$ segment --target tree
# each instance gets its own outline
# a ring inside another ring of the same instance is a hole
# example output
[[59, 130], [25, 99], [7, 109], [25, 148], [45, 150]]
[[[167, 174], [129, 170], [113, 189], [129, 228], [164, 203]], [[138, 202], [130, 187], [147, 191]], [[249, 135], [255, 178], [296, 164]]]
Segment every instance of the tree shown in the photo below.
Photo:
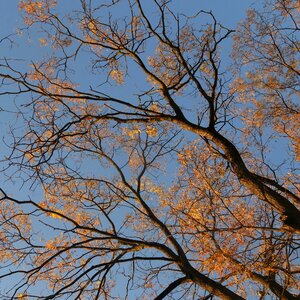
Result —
[[[19, 5], [28, 31], [39, 29], [41, 46], [49, 47], [50, 58], [32, 62], [30, 71], [7, 60], [1, 64], [1, 94], [30, 99], [19, 109], [27, 129], [23, 132], [15, 131], [9, 165], [22, 173], [22, 179], [38, 182], [45, 194], [41, 200], [16, 199], [3, 188], [1, 203], [1, 279], [8, 278], [16, 284], [2, 295], [2, 299], [134, 299], [214, 299], [243, 299], [255, 291], [262, 300], [272, 295], [279, 299], [299, 299], [299, 243], [300, 223], [299, 164], [299, 104], [297, 100], [299, 92], [299, 0], [268, 0], [261, 10], [249, 9], [247, 19], [239, 24], [235, 32], [219, 23], [212, 12], [200, 11], [192, 16], [177, 13], [172, 1], [149, 0], [146, 9], [143, 1], [78, 1], [67, 14], [56, 0], [21, 0]], [[229, 67], [224, 63], [223, 42], [233, 36], [235, 41], [232, 57], [235, 63]], [[78, 82], [82, 64], [105, 81]], [[277, 140], [289, 150], [283, 161], [279, 161], [272, 151]]]

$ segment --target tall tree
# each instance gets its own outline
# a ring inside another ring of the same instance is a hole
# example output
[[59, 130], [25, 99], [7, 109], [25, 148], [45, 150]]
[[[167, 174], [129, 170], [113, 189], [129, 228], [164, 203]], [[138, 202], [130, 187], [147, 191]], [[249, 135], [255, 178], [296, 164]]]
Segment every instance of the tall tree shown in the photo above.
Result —
[[[58, 0], [21, 0], [19, 4], [28, 31], [39, 32], [40, 45], [49, 49], [47, 58], [32, 62], [29, 70], [7, 61], [1, 64], [1, 95], [16, 95], [29, 101], [19, 109], [27, 129], [14, 131], [10, 166], [22, 173], [22, 179], [38, 182], [44, 191], [43, 200], [16, 199], [3, 188], [1, 204], [1, 279], [9, 278], [12, 287], [0, 293], [3, 299], [214, 299], [243, 299], [255, 292], [261, 300], [273, 295], [280, 299], [300, 299], [299, 263], [300, 203], [299, 178], [299, 101], [299, 16], [300, 4], [298, 0], [267, 0], [261, 11], [250, 9], [246, 21], [241, 22], [235, 32], [220, 24], [212, 12], [200, 11], [191, 16], [178, 13], [173, 1], [158, 0], [146, 1], [132, 0], [75, 1], [67, 13]], [[234, 36], [233, 63], [230, 67], [224, 61], [223, 42]], [[280, 162], [272, 151], [277, 142], [289, 149]], [[93, 73], [95, 82], [87, 82], [79, 73]]]

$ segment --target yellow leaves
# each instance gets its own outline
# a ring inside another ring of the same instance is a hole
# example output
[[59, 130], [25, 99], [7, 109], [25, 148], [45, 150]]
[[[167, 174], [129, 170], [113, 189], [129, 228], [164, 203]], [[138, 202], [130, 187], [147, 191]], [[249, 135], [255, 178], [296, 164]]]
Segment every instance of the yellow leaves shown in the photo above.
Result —
[[142, 129], [141, 129], [136, 126], [134, 126], [130, 128], [124, 128], [122, 129], [123, 133], [127, 135], [128, 137], [133, 138], [140, 135], [142, 133]]
[[[154, 74], [158, 77], [164, 82], [168, 85], [174, 85], [178, 84], [181, 78], [182, 74], [182, 68], [179, 63], [178, 59], [175, 55], [170, 48], [163, 44], [159, 44], [156, 49], [154, 57], [148, 56], [148, 64], [152, 69]], [[147, 80], [154, 85], [159, 85], [156, 79], [152, 76], [148, 74]]]
[[133, 16], [131, 20], [131, 27], [133, 31], [139, 30], [137, 29], [140, 27], [141, 23], [141, 17], [139, 16]]
[[89, 22], [88, 20], [87, 26], [90, 31], [94, 34], [96, 35], [99, 29], [98, 28], [96, 24], [96, 21], [94, 20], [90, 20]]
[[280, 133], [289, 138], [291, 146], [294, 151], [294, 157], [296, 161], [300, 161], [300, 113], [295, 111], [293, 113], [287, 114], [283, 114], [278, 117], [279, 121], [274, 124], [275, 131], [276, 130]]
[[49, 213], [49, 215], [51, 218], [58, 219], [62, 219], [61, 215], [58, 214], [62, 212], [56, 211], [58, 212]]
[[[296, 146], [299, 145], [299, 139], [296, 116], [299, 110], [298, 99], [298, 91], [295, 87], [299, 85], [299, 74], [298, 70], [299, 66], [299, 50], [297, 37], [293, 36], [295, 23], [293, 19], [298, 17], [299, 1], [285, 1], [280, 0], [272, 2], [267, 2], [265, 10], [261, 12], [252, 9], [248, 11], [248, 17], [239, 27], [235, 36], [235, 43], [233, 56], [237, 63], [237, 71], [251, 70], [246, 72], [243, 78], [236, 78], [233, 89], [236, 94], [236, 99], [244, 104], [243, 106], [239, 105], [239, 109], [234, 112], [240, 116], [245, 125], [244, 136], [245, 142], [252, 145], [255, 138], [254, 131], [269, 135], [268, 131], [272, 131], [272, 138], [278, 138], [287, 137], [297, 159], [299, 151]], [[292, 35], [294, 38], [287, 38]], [[251, 136], [253, 140], [249, 142]]]
[[141, 29], [142, 25], [141, 17], [139, 16], [133, 16], [130, 23], [131, 25], [130, 31], [128, 31], [128, 34], [133, 34], [138, 41], [142, 40], [144, 36], [144, 32], [142, 28]]
[[30, 151], [28, 151], [24, 154], [25, 160], [26, 158], [29, 162], [34, 163], [34, 162], [36, 158], [34, 154]]
[[71, 241], [62, 234], [61, 234], [57, 236], [56, 235], [53, 239], [49, 239], [49, 240], [45, 242], [44, 247], [46, 249], [52, 251], [58, 250], [59, 248], [63, 248], [68, 247]]
[[249, 94], [247, 93], [249, 90], [249, 85], [244, 78], [238, 77], [230, 84], [230, 90], [231, 94], [235, 95], [239, 102], [244, 103], [248, 101], [249, 101]]
[[50, 218], [58, 219], [62, 219], [62, 216], [64, 212], [60, 209], [57, 209], [56, 207], [45, 202], [40, 202], [39, 205], [42, 209], [43, 210], [45, 210], [46, 215], [52, 217]]
[[[216, 272], [221, 276], [230, 270], [234, 270], [235, 266], [231, 265], [227, 257], [223, 256], [221, 252], [217, 253], [217, 249], [211, 236], [216, 234], [218, 237], [217, 242], [223, 251], [229, 256], [237, 257], [237, 253], [247, 244], [247, 237], [253, 236], [254, 230], [240, 227], [254, 225], [259, 214], [255, 209], [255, 199], [249, 204], [239, 197], [241, 187], [238, 181], [231, 175], [229, 170], [227, 170], [223, 160], [208, 147], [203, 144], [199, 141], [195, 141], [184, 148], [179, 155], [179, 161], [181, 165], [179, 172], [179, 183], [172, 188], [167, 194], [165, 191], [166, 199], [162, 201], [162, 206], [166, 207], [170, 206], [171, 215], [175, 215], [179, 222], [179, 226], [183, 231], [188, 232], [193, 235], [193, 239], [190, 243], [197, 253], [202, 264], [203, 269], [207, 272]], [[240, 228], [237, 230], [226, 230], [226, 228]]]
[[256, 11], [253, 9], [248, 9], [247, 12], [247, 18], [250, 20], [256, 18]]
[[209, 272], [216, 272], [219, 276], [221, 275], [222, 276], [226, 271], [225, 267], [226, 265], [226, 258], [223, 256], [221, 251], [215, 250], [213, 248], [209, 256], [202, 261], [202, 264], [206, 271], [207, 270]]
[[97, 40], [95, 37], [91, 37], [90, 35], [85, 35], [85, 42], [88, 44], [90, 44], [90, 46], [93, 50], [94, 51], [98, 53], [100, 55], [103, 49], [100, 45], [96, 45], [98, 41]]
[[281, 16], [286, 17], [284, 18], [289, 18], [293, 15], [295, 14], [294, 18], [295, 17], [298, 17], [297, 16], [300, 12], [300, 5], [299, 0], [285, 0], [281, 1], [276, 1], [275, 4], [276, 9], [280, 12]]
[[48, 45], [48, 41], [45, 39], [44, 38], [40, 38], [40, 40], [39, 38], [40, 46], [47, 46]]
[[19, 293], [18, 295], [17, 293], [17, 299], [21, 299], [26, 300], [30, 298], [26, 295], [28, 294], [23, 293]]
[[253, 130], [262, 131], [265, 126], [267, 128], [272, 126], [273, 132], [273, 138], [276, 136], [280, 138], [283, 136], [287, 137], [294, 150], [296, 160], [299, 159], [299, 118], [297, 101], [297, 96], [285, 89], [284, 84], [276, 73], [262, 71], [259, 75], [249, 71], [245, 79], [241, 78], [237, 78], [231, 87], [239, 103], [243, 103], [243, 106], [239, 106], [239, 110], [236, 110], [244, 124], [243, 134], [244, 134], [245, 141], [249, 141], [249, 137], [253, 136]]
[[52, 7], [53, 7], [57, 5], [57, 1], [55, 0], [46, 0], [48, 1], [42, 0], [21, 0], [19, 3], [19, 9], [24, 11], [29, 14], [33, 14], [40, 13], [46, 10], [49, 10], [51, 6]]
[[[51, 185], [45, 187], [44, 195], [45, 199], [43, 202], [39, 203], [39, 205], [44, 211], [46, 215], [54, 219], [61, 219], [65, 221], [67, 218], [71, 219], [79, 224], [84, 225], [88, 224], [91, 221], [95, 227], [100, 224], [98, 216], [92, 214], [86, 210], [85, 204], [89, 201], [90, 197], [94, 197], [96, 193], [99, 196], [99, 187], [97, 182], [92, 180], [90, 183], [87, 179], [85, 182], [76, 181], [64, 182], [60, 182], [59, 178], [57, 178], [55, 183], [54, 181]], [[52, 169], [50, 172], [54, 173], [56, 171]]]
[[198, 48], [199, 50], [198, 38], [194, 35], [192, 26], [187, 25], [182, 28], [181, 28], [179, 36], [180, 41], [181, 45], [181, 51], [186, 52], [192, 52]]
[[202, 75], [207, 76], [211, 76], [213, 72], [213, 70], [211, 66], [208, 62], [203, 62], [200, 67], [200, 71], [205, 74]]
[[50, 83], [47, 87], [47, 92], [51, 93], [52, 94], [70, 94], [68, 95], [75, 93], [71, 90], [78, 86], [76, 83], [68, 81], [64, 81], [57, 78], [51, 80], [51, 85]]
[[19, 6], [20, 10], [24, 10], [29, 14], [38, 13], [36, 12], [41, 11], [42, 7], [42, 3], [40, 1], [36, 1], [28, 0], [26, 1], [20, 1]]
[[57, 248], [55, 242], [56, 241], [50, 240], [45, 244], [45, 248], [49, 250], [55, 250]]
[[151, 184], [149, 187], [147, 184], [147, 190], [152, 193], [158, 194], [159, 196], [163, 196], [163, 191], [164, 191], [163, 187], [159, 185]]
[[[80, 224], [85, 224], [89, 221], [91, 220], [91, 215], [83, 210], [81, 208], [80, 210], [73, 212], [72, 216], [73, 220]], [[99, 225], [99, 220], [97, 220], [92, 224], [95, 226]], [[71, 209], [70, 210], [71, 212]]]
[[124, 71], [115, 69], [110, 71], [110, 76], [116, 83], [121, 85], [122, 84], [124, 83]]
[[[237, 270], [216, 246], [221, 247], [227, 255], [236, 257], [242, 252], [248, 236], [253, 237], [251, 230], [241, 227], [256, 224], [254, 203], [231, 173], [231, 168], [221, 157], [229, 154], [197, 141], [188, 145], [186, 141], [195, 137], [188, 133], [183, 140], [186, 146], [181, 152], [180, 145], [168, 138], [176, 137], [175, 124], [171, 131], [162, 123], [150, 123], [153, 117], [170, 115], [168, 104], [152, 90], [140, 97], [140, 105], [136, 111], [132, 111], [129, 102], [122, 118], [132, 112], [138, 112], [135, 116], [147, 117], [149, 122], [142, 124], [120, 122], [114, 127], [101, 121], [102, 116], [111, 116], [114, 109], [122, 109], [122, 105], [107, 103], [111, 100], [93, 90], [82, 94], [74, 90], [74, 83], [57, 79], [59, 61], [54, 60], [43, 67], [34, 66], [34, 70], [26, 79], [34, 80], [42, 96], [34, 98], [35, 120], [28, 126], [36, 135], [29, 138], [41, 152], [28, 151], [24, 156], [30, 161], [37, 157], [43, 162], [40, 168], [35, 168], [46, 180], [42, 182], [46, 190], [44, 203], [40, 203], [40, 216], [47, 217], [44, 223], [65, 230], [65, 238], [72, 244], [73, 240], [95, 239], [91, 244], [74, 245], [68, 262], [61, 250], [64, 245], [62, 238], [58, 240], [52, 238], [56, 231], [51, 233], [51, 239], [43, 243], [41, 262], [57, 251], [58, 255], [52, 261], [42, 270], [43, 276], [49, 271], [54, 281], [70, 278], [80, 270], [87, 269], [93, 258], [99, 264], [99, 258], [118, 257], [118, 251], [140, 251], [139, 247], [133, 248], [134, 243], [122, 246], [122, 239], [115, 248], [104, 244], [115, 235], [113, 221], [120, 236], [148, 241], [155, 241], [164, 243], [167, 239], [153, 221], [139, 197], [144, 197], [146, 203], [178, 239], [188, 256], [195, 258], [195, 265], [205, 273], [214, 272], [221, 277], [233, 273]], [[159, 45], [152, 57], [147, 58], [150, 68], [158, 78], [171, 85], [175, 84], [185, 76], [184, 82], [190, 82], [177, 54], [163, 45]], [[126, 52], [122, 47], [119, 51], [106, 49], [99, 56], [99, 61], [107, 65], [107, 75], [118, 84], [123, 84], [127, 69], [117, 60]], [[237, 78], [232, 88], [233, 93], [240, 95], [250, 91], [249, 82], [256, 83], [251, 87], [260, 88], [262, 82], [273, 88], [278, 88], [277, 77], [250, 73], [244, 78]], [[87, 42], [109, 45], [116, 47], [118, 38], [102, 30], [100, 22], [90, 20], [83, 29]], [[187, 26], [180, 34], [184, 57], [193, 70], [193, 53], [187, 52], [197, 50], [198, 41]], [[246, 114], [255, 120], [250, 125], [262, 126], [264, 119], [265, 108], [252, 96], [242, 98], [254, 110]], [[199, 59], [194, 70], [197, 78], [211, 74], [211, 64], [204, 58], [202, 66]], [[222, 119], [221, 107], [226, 107], [225, 82], [223, 92], [218, 95], [220, 102], [214, 104], [217, 110], [216, 115]], [[105, 155], [114, 160], [121, 167], [113, 172], [108, 162], [103, 173], [100, 163]], [[297, 120], [280, 116], [285, 123], [285, 131], [292, 135]], [[139, 18], [132, 18], [132, 22], [126, 24], [137, 34], [142, 25]], [[23, 9], [31, 14], [43, 8], [34, 6]], [[44, 150], [45, 141], [56, 143], [55, 147]], [[237, 137], [227, 135], [229, 139], [234, 138], [239, 148], [245, 150]], [[164, 176], [160, 165], [164, 163], [170, 163]], [[218, 125], [219, 134], [224, 134], [226, 126]], [[47, 40], [40, 38], [40, 46], [46, 46]], [[171, 154], [179, 152], [177, 164]], [[173, 181], [177, 182], [169, 190], [162, 185], [171, 185]], [[18, 219], [24, 229], [27, 220]], [[75, 268], [65, 275], [66, 266]], [[206, 39], [213, 34], [210, 28], [206, 33]], [[149, 80], [156, 84], [155, 77], [150, 75]], [[111, 53], [116, 55], [116, 62], [112, 62]], [[179, 165], [180, 169], [178, 174], [172, 171]], [[60, 215], [68, 216], [71, 224], [65, 224], [68, 220]], [[137, 55], [144, 50], [142, 46], [136, 51]], [[187, 115], [196, 122], [190, 110]], [[67, 46], [69, 42], [60, 40], [62, 45]], [[94, 182], [89, 177], [90, 171], [95, 178]], [[96, 104], [104, 103], [104, 110]], [[1, 241], [6, 242], [7, 238], [1, 236]], [[47, 161], [48, 152], [53, 156]], [[142, 251], [151, 255], [152, 250]], [[228, 118], [232, 111], [228, 107]], [[72, 226], [75, 222], [83, 226]], [[166, 118], [171, 123], [174, 118]], [[170, 96], [174, 95], [170, 87]], [[120, 215], [130, 213], [128, 217]], [[143, 59], [148, 54], [141, 54]], [[240, 123], [233, 121], [233, 126]], [[63, 168], [55, 168], [56, 164]], [[180, 100], [180, 106], [185, 104]]]
[[46, 140], [47, 140], [52, 137], [54, 136], [54, 134], [52, 130], [45, 130], [43, 134], [43, 137], [42, 138]]
[[149, 110], [151, 110], [155, 112], [160, 112], [161, 110], [159, 106], [157, 105], [159, 104], [154, 103], [149, 106]]
[[274, 75], [271, 75], [267, 77], [266, 83], [267, 87], [273, 89], [280, 88], [280, 84], [278, 80]]
[[131, 138], [134, 138], [140, 135], [144, 132], [145, 133], [149, 136], [152, 137], [156, 137], [158, 134], [158, 128], [154, 127], [154, 124], [150, 124], [145, 127], [147, 128], [140, 128], [136, 126], [130, 127], [132, 128], [126, 127], [122, 128], [123, 134]]
[[36, 21], [43, 21], [46, 19], [49, 12], [50, 8], [55, 7], [57, 4], [56, 0], [37, 0], [39, 1], [33, 0], [21, 0], [19, 3], [19, 8], [20, 10], [25, 12], [26, 15], [24, 20], [27, 25], [30, 25]]
[[144, 288], [149, 289], [153, 287], [154, 287], [154, 286], [153, 282], [149, 280], [150, 281], [148, 281], [144, 284]]
[[146, 133], [150, 136], [152, 137], [156, 137], [158, 133], [158, 129], [152, 126], [150, 126], [148, 125], [146, 129]]
[[44, 79], [44, 77], [42, 73], [36, 70], [32, 71], [29, 71], [28, 73], [28, 77], [30, 80], [37, 81], [42, 81], [40, 80]]
[[123, 133], [127, 136], [132, 138], [141, 133], [141, 130], [137, 128], [129, 128], [125, 127], [127, 128], [122, 128]]

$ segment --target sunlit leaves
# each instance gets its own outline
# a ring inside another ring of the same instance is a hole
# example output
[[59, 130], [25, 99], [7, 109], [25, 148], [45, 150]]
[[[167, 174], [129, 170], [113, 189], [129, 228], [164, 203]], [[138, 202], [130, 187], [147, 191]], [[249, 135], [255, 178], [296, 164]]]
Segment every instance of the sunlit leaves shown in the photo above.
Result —
[[235, 36], [235, 45], [234, 56], [242, 69], [246, 71], [246, 77], [237, 79], [240, 83], [237, 86], [238, 99], [246, 102], [251, 105], [251, 109], [245, 112], [245, 119], [248, 118], [257, 127], [272, 125], [275, 130], [282, 136], [289, 138], [294, 150], [295, 159], [299, 160], [299, 151], [298, 147], [299, 141], [298, 129], [299, 123], [299, 105], [297, 100], [299, 99], [299, 64], [300, 60], [299, 53], [299, 41], [296, 39], [299, 34], [299, 1], [284, 1], [278, 0], [273, 3], [269, 1], [263, 13], [256, 10], [249, 10], [247, 20], [241, 24]]
[[25, 16], [24, 21], [27, 25], [31, 25], [33, 23], [37, 21], [44, 21], [48, 16], [48, 15], [50, 8], [55, 7], [58, 1], [54, 0], [46, 0], [48, 1], [40, 0], [21, 0], [19, 3], [19, 7], [21, 11], [24, 11], [26, 15]]
[[[1, 65], [2, 83], [9, 95], [14, 87], [16, 96], [25, 95], [28, 103], [20, 106], [19, 116], [23, 117], [24, 128], [13, 130], [13, 152], [9, 158], [11, 166], [19, 168], [24, 183], [33, 181], [40, 184], [43, 195], [40, 200], [18, 200], [3, 193], [1, 205], [1, 243], [2, 263], [8, 262], [5, 277], [26, 269], [15, 289], [15, 297], [34, 291], [33, 285], [46, 284], [42, 297], [56, 298], [67, 297], [97, 299], [119, 298], [117, 285], [122, 287], [122, 298], [154, 298], [169, 286], [169, 281], [181, 284], [168, 294], [174, 298], [208, 299], [207, 293], [226, 299], [240, 299], [248, 296], [249, 286], [258, 292], [262, 287], [280, 298], [288, 299], [299, 287], [298, 253], [299, 243], [299, 182], [295, 158], [299, 153], [298, 59], [296, 1], [268, 1], [264, 13], [252, 9], [236, 31], [233, 57], [238, 67], [232, 77], [223, 62], [222, 43], [233, 31], [218, 23], [212, 12], [200, 11], [191, 17], [173, 12], [169, 1], [150, 1], [149, 12], [141, 1], [78, 1], [78, 7], [59, 7], [55, 1], [29, 1], [20, 1], [20, 8], [31, 31], [38, 29], [37, 41], [50, 56], [26, 64], [27, 72], [19, 72], [7, 62]], [[281, 136], [289, 139], [294, 151], [282, 165], [268, 151]]]

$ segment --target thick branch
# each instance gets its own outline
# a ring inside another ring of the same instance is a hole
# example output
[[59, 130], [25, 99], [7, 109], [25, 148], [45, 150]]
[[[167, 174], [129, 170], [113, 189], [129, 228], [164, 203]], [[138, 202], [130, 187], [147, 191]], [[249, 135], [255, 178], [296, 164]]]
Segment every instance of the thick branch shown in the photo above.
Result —
[[300, 211], [286, 198], [272, 189], [261, 180], [247, 168], [239, 152], [232, 142], [231, 142], [218, 132], [212, 129], [205, 129], [187, 121], [175, 119], [174, 122], [175, 122], [185, 129], [193, 132], [212, 141], [213, 142], [224, 151], [224, 156], [230, 163], [233, 171], [237, 176], [240, 182], [251, 191], [260, 199], [268, 203], [281, 215], [281, 219], [286, 229], [299, 233], [300, 233]]
[[187, 277], [183, 277], [181, 278], [180, 278], [171, 283], [164, 291], [157, 296], [154, 300], [161, 300], [163, 299], [176, 288], [183, 283], [188, 281], [188, 279]]

